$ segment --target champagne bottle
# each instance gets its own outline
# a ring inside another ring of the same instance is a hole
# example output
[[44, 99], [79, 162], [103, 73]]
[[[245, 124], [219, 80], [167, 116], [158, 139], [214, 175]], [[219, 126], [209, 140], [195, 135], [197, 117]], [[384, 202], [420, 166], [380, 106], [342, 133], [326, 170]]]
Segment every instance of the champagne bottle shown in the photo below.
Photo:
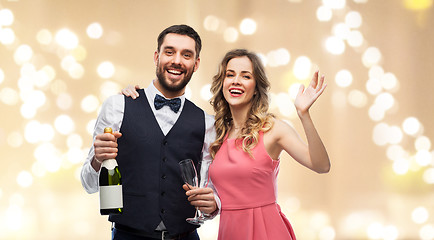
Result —
[[[116, 159], [108, 159], [103, 161], [99, 175], [100, 199], [100, 211], [101, 215], [117, 214], [121, 214], [123, 210], [123, 204], [122, 187], [121, 176]], [[104, 133], [112, 133], [112, 129], [108, 127], [104, 129]]]

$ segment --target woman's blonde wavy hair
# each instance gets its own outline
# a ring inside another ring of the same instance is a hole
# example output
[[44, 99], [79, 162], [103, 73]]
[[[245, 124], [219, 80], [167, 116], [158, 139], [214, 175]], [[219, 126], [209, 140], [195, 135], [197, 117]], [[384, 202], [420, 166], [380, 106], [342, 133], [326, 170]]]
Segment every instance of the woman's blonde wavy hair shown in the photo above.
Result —
[[270, 86], [268, 79], [265, 73], [264, 67], [260, 59], [256, 54], [245, 49], [236, 49], [227, 52], [219, 66], [218, 72], [213, 78], [211, 89], [213, 96], [210, 101], [216, 114], [215, 118], [216, 140], [210, 145], [210, 153], [213, 159], [220, 148], [226, 136], [233, 124], [232, 117], [228, 103], [224, 97], [222, 90], [224, 81], [226, 74], [226, 69], [229, 61], [234, 58], [243, 57], [248, 57], [252, 63], [253, 69], [253, 77], [256, 82], [255, 93], [252, 99], [252, 103], [250, 112], [245, 124], [242, 129], [239, 137], [237, 137], [238, 144], [241, 144], [243, 150], [253, 157], [250, 150], [255, 147], [259, 140], [259, 131], [266, 132], [272, 128], [274, 115], [268, 112], [269, 104], [269, 98], [268, 93]]

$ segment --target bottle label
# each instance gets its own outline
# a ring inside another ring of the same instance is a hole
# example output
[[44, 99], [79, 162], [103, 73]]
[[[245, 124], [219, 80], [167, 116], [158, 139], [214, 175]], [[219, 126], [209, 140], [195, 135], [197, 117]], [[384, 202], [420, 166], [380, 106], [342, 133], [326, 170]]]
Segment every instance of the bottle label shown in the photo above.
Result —
[[100, 186], [100, 209], [108, 209], [123, 208], [122, 187], [122, 185], [112, 185], [110, 186]]
[[102, 163], [102, 167], [104, 167], [109, 170], [113, 170], [117, 165], [118, 167], [117, 161], [114, 159], [106, 159], [108, 160], [104, 160]]

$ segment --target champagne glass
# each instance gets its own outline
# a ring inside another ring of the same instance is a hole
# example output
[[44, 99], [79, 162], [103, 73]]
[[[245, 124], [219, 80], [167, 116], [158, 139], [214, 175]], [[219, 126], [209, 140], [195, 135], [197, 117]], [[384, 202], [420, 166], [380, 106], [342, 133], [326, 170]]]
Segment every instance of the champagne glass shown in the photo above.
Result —
[[[190, 189], [190, 186], [197, 188], [198, 186], [198, 178], [196, 169], [192, 160], [190, 159], [186, 159], [179, 162], [180, 167], [181, 171], [181, 175], [184, 181]], [[196, 208], [195, 218], [187, 218], [186, 221], [191, 224], [200, 225], [204, 222], [200, 216], [201, 216], [201, 212]]]

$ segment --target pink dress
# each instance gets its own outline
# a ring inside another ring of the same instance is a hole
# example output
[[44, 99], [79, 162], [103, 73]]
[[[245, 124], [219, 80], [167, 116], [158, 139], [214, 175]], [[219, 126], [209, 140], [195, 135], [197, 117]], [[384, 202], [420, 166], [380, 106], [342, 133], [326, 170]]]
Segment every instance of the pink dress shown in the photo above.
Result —
[[263, 134], [261, 131], [258, 145], [252, 149], [253, 159], [239, 147], [235, 146], [235, 139], [226, 139], [217, 153], [209, 169], [209, 176], [216, 189], [221, 201], [221, 208], [220, 223], [218, 237], [219, 240], [235, 240], [239, 239], [248, 240], [289, 240], [296, 239], [294, 232], [289, 222], [282, 212], [276, 201], [277, 184], [276, 184], [279, 167], [279, 161], [273, 160], [266, 151], [263, 141]]

